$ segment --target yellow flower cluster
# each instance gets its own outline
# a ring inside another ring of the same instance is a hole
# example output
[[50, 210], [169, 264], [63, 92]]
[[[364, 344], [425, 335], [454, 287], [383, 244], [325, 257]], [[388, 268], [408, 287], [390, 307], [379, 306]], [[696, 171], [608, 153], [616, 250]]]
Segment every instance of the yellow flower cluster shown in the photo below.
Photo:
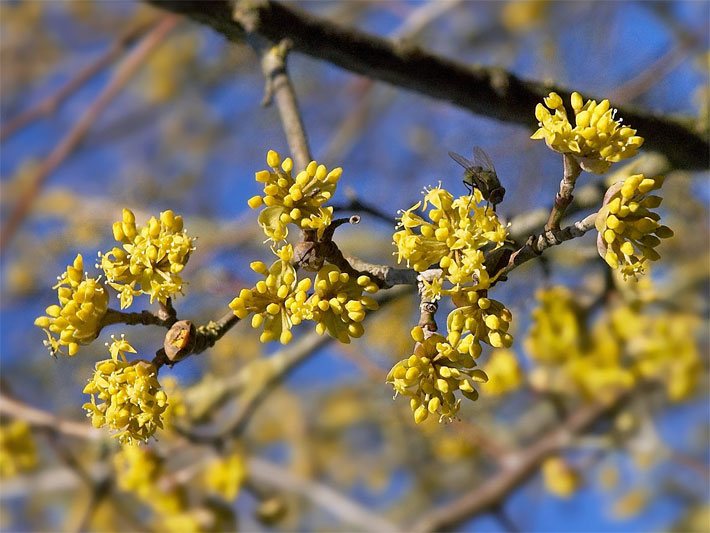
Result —
[[131, 305], [134, 295], [149, 294], [151, 303], [156, 299], [163, 303], [170, 297], [183, 292], [183, 282], [180, 275], [194, 249], [194, 238], [188, 236], [183, 229], [183, 219], [169, 210], [161, 212], [159, 219], [152, 216], [145, 227], [136, 227], [134, 213], [128, 209], [123, 209], [122, 221], [115, 222], [113, 226], [114, 239], [122, 243], [122, 248], [116, 247], [101, 256], [101, 267], [104, 271], [110, 285], [119, 292], [122, 309]]
[[474, 358], [481, 354], [481, 342], [485, 342], [495, 348], [509, 348], [512, 344], [513, 338], [508, 332], [512, 319], [512, 313], [501, 303], [487, 297], [487, 291], [463, 290], [452, 291], [452, 300], [458, 307], [451, 312], [447, 318], [448, 340], [454, 345], [458, 345], [463, 334], [468, 333], [461, 341], [459, 348], [465, 347]]
[[615, 120], [616, 109], [611, 108], [608, 100], [603, 100], [598, 104], [593, 100], [584, 101], [580, 93], [572, 92], [571, 105], [574, 112], [574, 125], [570, 122], [561, 97], [552, 91], [544, 100], [545, 105], [537, 104], [535, 111], [535, 115], [539, 122], [540, 128], [532, 135], [531, 139], [543, 139], [550, 148], [561, 153], [572, 154], [584, 170], [595, 173], [604, 173], [614, 163], [634, 156], [645, 139], [636, 135], [636, 130], [622, 124], [621, 119]]
[[157, 429], [163, 427], [161, 417], [167, 407], [167, 395], [161, 388], [157, 378], [157, 370], [154, 364], [143, 360], [128, 362], [124, 353], [136, 353], [135, 349], [123, 338], [113, 341], [109, 348], [111, 359], [98, 362], [95, 366], [94, 376], [90, 379], [83, 392], [91, 395], [91, 401], [84, 404], [84, 408], [96, 428], [106, 426], [119, 432], [115, 435], [121, 442], [147, 441]]
[[[68, 266], [66, 272], [58, 278], [59, 282], [53, 288], [58, 290], [59, 305], [52, 305], [46, 308], [47, 316], [38, 317], [35, 321], [35, 325], [45, 330], [48, 339], [44, 343], [53, 355], [60, 352], [62, 347], [66, 345], [68, 355], [72, 356], [76, 354], [80, 345], [87, 345], [96, 338], [101, 329], [101, 322], [108, 308], [108, 293], [98, 279], [85, 277], [82, 255], [77, 255], [72, 265]], [[56, 339], [53, 334], [58, 335]]]
[[557, 287], [537, 294], [541, 305], [533, 314], [533, 323], [524, 345], [529, 355], [540, 364], [532, 373], [531, 380], [536, 388], [572, 395], [580, 394], [592, 400], [606, 393], [623, 391], [632, 387], [641, 379], [657, 381], [664, 384], [668, 398], [673, 401], [680, 401], [690, 396], [695, 390], [702, 365], [695, 340], [698, 324], [697, 317], [680, 313], [644, 314], [638, 305], [620, 305], [605, 311], [591, 328], [589, 335], [584, 334], [585, 322], [583, 314], [567, 290]]
[[254, 196], [247, 203], [253, 209], [265, 206], [259, 215], [258, 220], [268, 238], [275, 242], [283, 241], [288, 235], [288, 224], [294, 224], [303, 229], [316, 230], [319, 239], [332, 220], [333, 207], [323, 207], [323, 204], [331, 199], [342, 173], [342, 168], [336, 168], [328, 172], [325, 166], [312, 161], [294, 177], [292, 176], [293, 162], [289, 157], [283, 160], [277, 152], [269, 150], [266, 160], [270, 170], [263, 170], [256, 173], [256, 181], [264, 184], [264, 196]]
[[354, 279], [347, 273], [343, 273], [335, 265], [324, 265], [317, 274], [313, 294], [309, 296], [308, 292], [311, 287], [310, 279], [297, 280], [296, 270], [292, 265], [293, 249], [289, 244], [276, 252], [280, 258], [269, 267], [261, 262], [251, 263], [251, 269], [265, 277], [251, 289], [242, 289], [237, 297], [232, 300], [230, 307], [239, 318], [244, 318], [253, 312], [252, 328], [264, 327], [260, 339], [262, 343], [278, 339], [284, 345], [292, 339], [291, 327], [305, 320], [316, 321], [316, 330], [320, 335], [327, 333], [344, 343], [349, 343], [351, 337], [360, 337], [364, 331], [361, 323], [364, 319], [367, 311], [377, 309], [377, 304], [374, 299], [363, 295], [363, 291], [376, 292], [377, 286], [365, 275]]
[[19, 420], [14, 420], [0, 425], [0, 478], [7, 478], [32, 469], [37, 465], [38, 461], [37, 449], [31, 433], [31, 428], [27, 422]]
[[233, 502], [236, 498], [243, 483], [246, 477], [246, 467], [242, 453], [235, 452], [225, 457], [220, 457], [210, 463], [203, 472], [202, 477], [202, 483], [208, 492], [216, 495], [227, 502]]
[[439, 415], [440, 420], [451, 420], [459, 410], [461, 400], [455, 397], [455, 391], [460, 391], [462, 395], [474, 401], [479, 396], [472, 384], [476, 382], [481, 383], [487, 380], [486, 374], [476, 367], [475, 359], [468, 350], [461, 351], [440, 334], [427, 332], [419, 326], [412, 328], [411, 335], [415, 342], [414, 352], [408, 358], [398, 362], [387, 375], [387, 382], [393, 385], [395, 393], [410, 397], [410, 405], [416, 423], [420, 423], [427, 419], [430, 413]]
[[[229, 503], [234, 501], [244, 477], [243, 460], [240, 455], [235, 454], [212, 461], [205, 471], [195, 478], [198, 482], [191, 484], [191, 490], [187, 490], [184, 484], [165, 483], [171, 476], [166, 467], [166, 461], [150, 448], [130, 445], [124, 445], [114, 456], [113, 464], [119, 489], [134, 495], [149, 507], [156, 514], [155, 521], [159, 530], [179, 533], [213, 531], [226, 531], [234, 529], [234, 516], [222, 506], [215, 505], [210, 496], [215, 493]], [[203, 501], [194, 502], [195, 498]]]
[[[437, 264], [443, 269], [446, 278], [454, 285], [473, 283], [476, 288], [486, 288], [491, 285], [484, 263], [483, 247], [487, 249], [500, 247], [505, 241], [508, 235], [507, 227], [501, 224], [493, 210], [479, 205], [483, 200], [479, 190], [472, 195], [455, 198], [447, 191], [438, 186], [429, 190], [425, 195], [423, 204], [419, 202], [401, 214], [399, 225], [402, 229], [394, 233], [393, 239], [398, 251], [398, 262], [406, 261], [408, 266], [419, 272], [426, 270]], [[414, 212], [420, 208], [426, 211], [431, 204], [431, 209], [427, 212], [428, 221]]]
[[250, 264], [251, 269], [266, 278], [257, 283], [253, 289], [242, 289], [239, 294], [229, 305], [235, 315], [242, 319], [254, 312], [251, 323], [254, 328], [264, 327], [260, 338], [261, 342], [278, 340], [283, 344], [289, 343], [292, 338], [291, 327], [301, 322], [303, 309], [311, 283], [310, 279], [297, 280], [296, 270], [292, 265], [293, 249], [290, 244], [277, 251], [279, 259], [269, 267], [259, 261]]
[[532, 323], [524, 343], [524, 347], [528, 355], [537, 362], [547, 364], [559, 364], [579, 356], [585, 341], [583, 313], [570, 290], [562, 286], [556, 286], [537, 291], [536, 298], [539, 304], [531, 313]]
[[341, 272], [335, 265], [325, 265], [318, 271], [314, 285], [314, 293], [306, 302], [304, 312], [309, 319], [316, 322], [316, 330], [321, 336], [326, 332], [332, 337], [343, 343], [349, 343], [351, 338], [358, 338], [363, 335], [364, 329], [361, 323], [364, 319], [368, 310], [376, 310], [378, 306], [377, 302], [371, 297], [363, 295], [363, 291], [373, 293], [378, 290], [377, 285], [372, 282], [368, 276], [363, 275], [354, 279], [347, 273]]
[[514, 351], [507, 349], [496, 349], [491, 353], [490, 358], [487, 363], [483, 366], [483, 370], [488, 377], [488, 381], [482, 384], [481, 388], [484, 393], [493, 396], [505, 395], [519, 388], [522, 382], [523, 374]]
[[625, 278], [630, 276], [635, 278], [645, 272], [645, 262], [658, 260], [660, 256], [655, 249], [663, 239], [673, 236], [672, 229], [659, 223], [660, 215], [650, 210], [659, 206], [662, 200], [660, 196], [646, 194], [663, 186], [663, 177], [647, 178], [641, 174], [633, 175], [614, 185], [607, 192], [603, 206], [596, 219], [596, 226], [598, 233], [597, 245], [599, 253], [611, 268], [619, 270]]
[[[423, 201], [402, 212], [397, 231], [393, 235], [399, 262], [406, 261], [408, 266], [419, 272], [437, 267], [441, 269], [442, 275], [421, 280], [425, 297], [433, 299], [449, 296], [456, 307], [447, 318], [447, 335], [433, 334], [425, 338], [420, 327], [414, 329], [416, 342], [414, 355], [396, 364], [390, 373], [388, 381], [393, 384], [395, 391], [412, 397], [411, 405], [416, 423], [426, 420], [429, 413], [438, 413], [440, 421], [453, 418], [460, 406], [460, 399], [455, 399], [454, 392], [460, 389], [465, 397], [475, 401], [477, 393], [472, 386], [472, 381], [485, 382], [485, 372], [475, 368], [474, 360], [482, 353], [481, 341], [497, 348], [510, 347], [513, 338], [508, 332], [512, 318], [511, 312], [500, 303], [487, 297], [487, 290], [493, 281], [487, 272], [484, 253], [501, 247], [508, 237], [508, 228], [500, 222], [494, 210], [481, 205], [484, 200], [479, 190], [475, 189], [472, 196], [455, 197], [439, 186], [426, 191]], [[421, 208], [426, 214], [426, 219], [415, 212]], [[454, 286], [448, 289], [443, 286], [446, 281]]]

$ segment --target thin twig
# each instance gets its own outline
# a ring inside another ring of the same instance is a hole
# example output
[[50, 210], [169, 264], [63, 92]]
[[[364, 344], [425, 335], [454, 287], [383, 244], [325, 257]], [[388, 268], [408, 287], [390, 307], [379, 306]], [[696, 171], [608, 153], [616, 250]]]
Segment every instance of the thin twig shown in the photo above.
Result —
[[560, 229], [560, 223], [564, 215], [566, 210], [573, 200], [573, 194], [577, 179], [581, 172], [581, 168], [574, 157], [568, 154], [563, 154], [563, 163], [564, 169], [559, 191], [555, 197], [554, 203], [547, 222], [545, 226], [545, 231], [553, 231]]
[[121, 55], [139, 38], [146, 32], [148, 26], [144, 24], [128, 30], [118, 37], [111, 46], [92, 62], [79, 71], [75, 76], [70, 79], [55, 92], [49, 95], [40, 102], [9, 120], [0, 131], [0, 141], [7, 139], [36, 120], [53, 114], [65, 100], [86, 84], [90, 80], [102, 71]]
[[171, 318], [163, 318], [147, 310], [139, 312], [124, 312], [113, 309], [108, 309], [101, 322], [101, 328], [113, 324], [122, 323], [128, 325], [156, 325], [162, 327], [169, 328], [173, 322]]
[[63, 419], [43, 410], [32, 407], [18, 400], [9, 397], [4, 393], [0, 392], [0, 414], [23, 420], [35, 427], [52, 430], [65, 435], [83, 439], [94, 440], [101, 440], [105, 435], [101, 432], [87, 424]]
[[562, 229], [552, 231], [548, 231], [538, 236], [531, 236], [523, 246], [511, 254], [510, 258], [505, 266], [496, 272], [497, 279], [503, 279], [510, 272], [522, 264], [540, 255], [543, 251], [552, 246], [558, 245], [569, 240], [580, 237], [595, 227], [597, 213], [593, 213], [582, 220], [578, 221], [573, 224]]
[[158, 22], [151, 30], [127, 56], [117, 68], [112, 78], [85, 112], [41, 164], [8, 218], [0, 235], [0, 251], [5, 249], [28, 214], [48, 177], [57, 169], [78, 146], [100, 115], [123, 89], [138, 71], [152, 51], [158, 46], [181, 19], [170, 14]]
[[401, 531], [396, 525], [383, 517], [377, 515], [367, 508], [361, 506], [330, 487], [314, 481], [299, 477], [287, 470], [273, 463], [256, 458], [250, 458], [248, 462], [249, 474], [252, 479], [280, 489], [298, 494], [311, 501], [351, 526], [357, 526], [358, 530], [377, 532], [384, 532]]

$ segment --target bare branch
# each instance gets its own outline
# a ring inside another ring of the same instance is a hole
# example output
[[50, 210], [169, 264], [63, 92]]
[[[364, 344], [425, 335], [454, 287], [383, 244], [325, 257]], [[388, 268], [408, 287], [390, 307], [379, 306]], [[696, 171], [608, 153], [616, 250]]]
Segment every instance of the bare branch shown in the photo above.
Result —
[[536, 442], [522, 450], [511, 454], [506, 461], [508, 465], [486, 482], [474, 488], [457, 499], [424, 515], [407, 530], [420, 533], [445, 530], [492, 508], [501, 503], [510, 492], [531, 477], [546, 458], [566, 447], [573, 436], [584, 431], [600, 419], [620, 406], [627, 398], [628, 394], [622, 394], [608, 402], [582, 406], [556, 429], [539, 438]]
[[[537, 124], [534, 114], [535, 105], [554, 90], [566, 101], [572, 96], [570, 90], [520, 78], [500, 68], [471, 66], [450, 60], [405, 43], [399, 43], [338, 24], [271, 0], [249, 0], [248, 5], [251, 28], [273, 43], [289, 38], [295, 51], [328, 61], [347, 70], [449, 102], [483, 116], [535, 128]], [[691, 121], [685, 123], [654, 114], [615, 105], [622, 117], [645, 137], [645, 148], [664, 153], [676, 168], [705, 169], [710, 163], [710, 152], [707, 136], [696, 132]], [[243, 28], [232, 19], [231, 0], [202, 1], [188, 0], [145, 0], [157, 7], [183, 14], [194, 20], [211, 26], [230, 40], [241, 41], [244, 37]], [[585, 100], [594, 97], [584, 93]]]
[[102, 439], [104, 436], [99, 430], [95, 429], [88, 424], [62, 419], [47, 412], [30, 406], [22, 402], [9, 397], [5, 394], [0, 392], [0, 413], [14, 418], [23, 420], [27, 422], [32, 426], [57, 432], [65, 435], [83, 439], [96, 440]]
[[25, 191], [8, 217], [0, 236], [0, 251], [6, 247], [30, 211], [35, 200], [47, 179], [77, 148], [96, 120], [133, 77], [153, 50], [158, 46], [181, 19], [172, 15], [162, 19], [126, 57], [116, 70], [112, 78], [99, 95], [74, 125], [60, 141], [39, 167]]
[[54, 113], [63, 102], [114, 61], [139, 38], [144, 34], [147, 29], [146, 25], [140, 25], [125, 32], [103, 53], [91, 63], [87, 65], [56, 91], [32, 107], [9, 120], [5, 126], [0, 130], [0, 141], [3, 141], [36, 120]]
[[401, 530], [395, 524], [377, 515], [331, 488], [320, 483], [299, 477], [287, 470], [273, 463], [256, 458], [251, 458], [248, 462], [250, 478], [283, 490], [296, 493], [325, 509], [344, 522], [364, 531], [381, 532], [390, 532]]

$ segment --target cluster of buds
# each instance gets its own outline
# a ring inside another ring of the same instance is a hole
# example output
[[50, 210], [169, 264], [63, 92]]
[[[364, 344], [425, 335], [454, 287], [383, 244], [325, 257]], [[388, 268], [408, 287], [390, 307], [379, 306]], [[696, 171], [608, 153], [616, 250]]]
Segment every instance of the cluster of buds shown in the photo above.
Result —
[[561, 97], [552, 91], [544, 100], [545, 105], [538, 104], [535, 110], [535, 115], [539, 122], [539, 129], [532, 135], [531, 139], [543, 139], [550, 148], [558, 152], [572, 155], [584, 170], [595, 173], [605, 173], [612, 163], [635, 156], [644, 139], [636, 134], [636, 130], [622, 124], [621, 119], [615, 119], [616, 109], [610, 107], [610, 103], [606, 99], [597, 104], [594, 100], [584, 101], [580, 93], [572, 92], [571, 105], [574, 112], [574, 124], [570, 122]]
[[335, 265], [324, 265], [317, 273], [313, 293], [309, 296], [312, 281], [307, 278], [298, 280], [296, 270], [292, 265], [293, 249], [289, 244], [276, 252], [280, 258], [269, 267], [261, 262], [251, 263], [251, 269], [265, 277], [251, 289], [242, 289], [237, 297], [232, 300], [230, 307], [239, 318], [244, 318], [253, 312], [252, 328], [264, 327], [260, 342], [278, 340], [284, 345], [292, 339], [291, 328], [305, 320], [316, 321], [316, 331], [321, 335], [326, 333], [344, 343], [349, 343], [351, 338], [360, 337], [364, 331], [361, 323], [364, 319], [367, 311], [377, 309], [376, 301], [362, 292], [377, 292], [377, 286], [366, 276], [352, 277], [347, 273], [341, 272]]
[[662, 197], [647, 194], [662, 187], [663, 177], [647, 178], [637, 173], [615, 184], [607, 191], [602, 208], [597, 216], [596, 227], [599, 233], [597, 243], [599, 253], [612, 269], [618, 269], [625, 278], [630, 276], [635, 278], [644, 273], [646, 261], [657, 261], [661, 257], [655, 249], [663, 239], [673, 236], [672, 229], [659, 223], [660, 215], [650, 210], [661, 205]]
[[377, 285], [371, 281], [369, 277], [364, 275], [353, 278], [348, 273], [342, 272], [335, 265], [325, 265], [318, 272], [314, 285], [314, 293], [305, 303], [304, 312], [309, 319], [316, 322], [316, 331], [322, 335], [327, 332], [330, 336], [346, 344], [350, 342], [350, 338], [359, 338], [364, 332], [362, 324], [367, 312], [378, 308], [377, 302], [362, 292], [375, 293], [378, 289]]
[[415, 326], [410, 333], [415, 343], [414, 351], [408, 358], [398, 362], [388, 374], [387, 381], [394, 387], [395, 393], [410, 397], [410, 406], [413, 412], [415, 422], [420, 423], [427, 419], [430, 414], [437, 414], [440, 420], [450, 420], [455, 417], [460, 407], [461, 400], [454, 394], [457, 390], [465, 397], [471, 400], [477, 400], [478, 394], [472, 384], [485, 382], [487, 378], [486, 374], [476, 367], [476, 362], [468, 350], [462, 351], [453, 345], [442, 335], [426, 331], [421, 326]]
[[180, 275], [194, 249], [194, 238], [188, 236], [183, 228], [183, 219], [169, 210], [160, 213], [160, 218], [152, 217], [144, 227], [136, 227], [134, 213], [128, 209], [124, 209], [121, 221], [115, 222], [113, 226], [114, 239], [122, 243], [122, 247], [115, 247], [107, 253], [101, 255], [100, 266], [103, 270], [111, 287], [118, 290], [122, 309], [131, 305], [134, 295], [149, 294], [151, 303], [155, 300], [164, 303], [169, 298], [182, 293], [183, 283]]
[[502, 303], [487, 297], [487, 291], [460, 290], [452, 292], [452, 300], [458, 307], [451, 312], [447, 318], [448, 338], [452, 344], [457, 344], [461, 338], [461, 342], [466, 344], [472, 356], [477, 357], [481, 352], [481, 341], [495, 348], [507, 348], [511, 346], [513, 338], [508, 332], [512, 319], [512, 314]]
[[82, 255], [77, 255], [74, 261], [58, 279], [58, 284], [52, 287], [58, 291], [59, 305], [52, 305], [46, 308], [47, 316], [38, 317], [35, 321], [35, 325], [45, 330], [47, 337], [45, 344], [53, 355], [60, 353], [62, 347], [66, 347], [68, 356], [73, 356], [78, 352], [79, 346], [88, 344], [96, 338], [101, 329], [101, 322], [108, 309], [108, 293], [98, 279], [85, 277]]
[[303, 305], [307, 298], [307, 292], [312, 284], [310, 279], [297, 280], [297, 273], [291, 263], [293, 256], [293, 249], [289, 244], [276, 252], [279, 258], [269, 267], [259, 261], [250, 263], [251, 270], [265, 277], [251, 289], [242, 289], [229, 305], [236, 316], [242, 319], [254, 312], [251, 323], [254, 328], [264, 327], [260, 338], [261, 342], [278, 340], [283, 344], [289, 343], [292, 338], [291, 328], [301, 322]]
[[266, 158], [270, 170], [263, 170], [256, 173], [256, 181], [264, 184], [264, 194], [252, 197], [248, 202], [249, 206], [254, 209], [265, 206], [259, 215], [258, 221], [268, 238], [276, 243], [283, 240], [288, 236], [288, 224], [294, 224], [305, 230], [315, 230], [319, 238], [332, 221], [333, 207], [322, 207], [333, 195], [342, 173], [342, 168], [336, 168], [328, 172], [325, 166], [312, 161], [294, 177], [292, 176], [293, 162], [291, 158], [287, 158], [282, 161], [280, 155], [271, 149]]
[[114, 339], [109, 348], [111, 359], [98, 362], [95, 366], [94, 376], [90, 379], [83, 392], [91, 395], [91, 401], [84, 404], [84, 408], [91, 419], [93, 426], [98, 428], [105, 426], [117, 431], [115, 435], [121, 442], [146, 441], [155, 433], [156, 429], [164, 427], [161, 418], [168, 405], [166, 393], [162, 389], [157, 378], [157, 369], [155, 365], [145, 360], [127, 361], [126, 353], [136, 353], [135, 349], [123, 337], [119, 340]]

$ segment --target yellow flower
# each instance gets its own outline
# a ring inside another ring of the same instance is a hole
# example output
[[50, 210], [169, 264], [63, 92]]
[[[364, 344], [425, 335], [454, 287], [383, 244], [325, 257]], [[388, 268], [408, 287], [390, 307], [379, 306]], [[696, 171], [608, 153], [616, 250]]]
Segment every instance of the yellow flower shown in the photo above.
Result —
[[251, 269], [265, 277], [251, 289], [242, 289], [239, 294], [229, 305], [235, 315], [242, 319], [254, 312], [251, 323], [253, 328], [264, 327], [260, 339], [261, 343], [277, 340], [286, 345], [292, 338], [291, 327], [301, 322], [304, 306], [311, 283], [310, 279], [297, 280], [296, 270], [291, 264], [293, 249], [290, 244], [277, 251], [280, 258], [269, 267], [259, 261], [251, 263]]
[[545, 20], [550, 3], [548, 0], [509, 0], [502, 8], [500, 14], [500, 22], [508, 31], [519, 34], [528, 32], [538, 27]]
[[580, 482], [579, 474], [563, 459], [559, 457], [550, 457], [543, 462], [541, 469], [544, 485], [548, 492], [558, 497], [567, 499], [575, 492], [579, 486]]
[[668, 398], [672, 401], [683, 401], [694, 393], [703, 371], [701, 359], [696, 340], [696, 335], [700, 325], [698, 317], [690, 314], [673, 312], [655, 316], [649, 319], [643, 334], [637, 336], [629, 342], [629, 351], [636, 370], [644, 378], [657, 380], [664, 384]]
[[275, 242], [283, 241], [288, 234], [288, 224], [294, 224], [303, 229], [316, 230], [320, 239], [332, 220], [333, 207], [322, 207], [333, 195], [342, 173], [342, 168], [338, 167], [328, 172], [325, 166], [312, 161], [294, 177], [292, 176], [293, 162], [289, 157], [282, 161], [277, 151], [269, 150], [266, 160], [270, 170], [262, 170], [256, 173], [256, 181], [264, 184], [264, 196], [254, 196], [247, 203], [253, 209], [265, 206], [259, 215], [258, 220], [268, 238]]
[[0, 425], [0, 478], [7, 478], [32, 469], [37, 465], [38, 461], [37, 449], [31, 433], [31, 428], [27, 422], [19, 420], [14, 420]]
[[176, 380], [172, 375], [163, 379], [161, 385], [167, 396], [170, 400], [167, 407], [162, 416], [163, 425], [165, 430], [169, 430], [174, 429], [174, 425], [175, 421], [186, 417], [188, 412], [183, 391]]
[[122, 220], [113, 224], [114, 239], [122, 243], [122, 248], [116, 247], [101, 256], [101, 267], [104, 271], [111, 286], [119, 292], [122, 309], [131, 305], [134, 295], [149, 294], [151, 303], [156, 299], [164, 303], [169, 297], [182, 293], [183, 283], [180, 275], [194, 249], [194, 238], [188, 236], [184, 230], [182, 216], [177, 216], [170, 210], [161, 212], [159, 219], [151, 217], [146, 226], [136, 227], [134, 212], [124, 208]]
[[650, 210], [659, 206], [662, 200], [658, 195], [647, 196], [648, 192], [660, 188], [663, 182], [663, 177], [645, 178], [641, 173], [629, 177], [611, 187], [606, 193], [603, 206], [596, 219], [596, 227], [598, 231], [597, 246], [599, 253], [611, 268], [620, 270], [624, 278], [631, 276], [635, 278], [645, 272], [645, 264], [647, 260], [654, 261], [661, 257], [655, 249], [663, 239], [674, 235], [671, 229], [659, 223], [660, 215]]
[[415, 342], [414, 350], [410, 357], [396, 363], [387, 376], [387, 382], [393, 385], [395, 393], [410, 397], [410, 404], [416, 424], [420, 423], [427, 419], [429, 414], [438, 414], [440, 421], [453, 419], [460, 408], [460, 399], [456, 398], [455, 392], [460, 391], [462, 395], [475, 402], [478, 395], [472, 384], [485, 382], [488, 378], [483, 371], [477, 368], [474, 359], [468, 351], [459, 350], [440, 334], [426, 332], [418, 325], [412, 329], [411, 335]]
[[363, 295], [363, 291], [374, 293], [378, 288], [376, 284], [371, 281], [369, 277], [364, 275], [354, 278], [347, 273], [341, 272], [339, 268], [333, 265], [325, 265], [319, 270], [314, 283], [314, 293], [307, 301], [305, 305], [304, 317], [316, 322], [316, 330], [321, 336], [326, 332], [332, 337], [346, 344], [350, 342], [350, 338], [359, 338], [365, 332], [362, 324], [367, 312], [378, 308], [378, 304], [373, 298]]
[[577, 92], [572, 93], [571, 104], [575, 117], [574, 124], [570, 123], [562, 99], [558, 94], [552, 92], [544, 100], [545, 105], [538, 104], [535, 110], [535, 115], [539, 122], [540, 127], [530, 138], [535, 139], [543, 139], [550, 148], [559, 152], [573, 155], [583, 169], [589, 172], [598, 173], [605, 173], [611, 164], [634, 156], [645, 139], [636, 135], [636, 130], [622, 124], [621, 119], [615, 120], [616, 109], [611, 108], [608, 100], [602, 100], [598, 105], [593, 99], [583, 103], [583, 97]]
[[167, 396], [157, 379], [157, 368], [152, 363], [142, 360], [127, 362], [125, 352], [136, 353], [134, 349], [123, 339], [113, 342], [109, 350], [113, 359], [97, 362], [94, 374], [82, 392], [91, 395], [91, 401], [83, 405], [95, 428], [106, 426], [119, 432], [115, 436], [123, 443], [131, 443], [135, 441], [146, 441], [155, 433], [156, 429], [163, 427], [161, 417], [167, 407]]
[[204, 485], [208, 491], [217, 495], [227, 502], [232, 502], [236, 499], [242, 484], [246, 477], [246, 467], [242, 454], [238, 453], [233, 453], [226, 457], [221, 457], [210, 463], [203, 473], [202, 479]]
[[559, 364], [579, 356], [582, 351], [585, 340], [584, 331], [583, 314], [572, 293], [566, 287], [556, 286], [545, 290], [538, 291], [536, 295], [538, 305], [532, 312], [532, 323], [527, 337], [524, 342], [525, 349], [529, 357], [538, 362], [549, 364]]
[[489, 379], [486, 383], [482, 384], [482, 391], [486, 394], [494, 396], [497, 395], [503, 395], [515, 390], [519, 387], [522, 381], [522, 372], [518, 363], [516, 355], [512, 350], [506, 349], [497, 349], [492, 352], [489, 360], [483, 367], [484, 372], [486, 373]]
[[35, 325], [45, 330], [47, 337], [45, 344], [53, 355], [60, 353], [61, 347], [66, 346], [68, 355], [72, 356], [77, 353], [79, 345], [87, 345], [97, 337], [101, 329], [101, 322], [108, 308], [108, 294], [105, 288], [97, 279], [85, 277], [82, 255], [77, 255], [72, 265], [68, 266], [66, 272], [59, 278], [59, 283], [52, 288], [58, 289], [59, 305], [52, 305], [46, 308], [47, 316], [38, 317], [35, 321]]
[[113, 457], [113, 464], [118, 486], [121, 490], [135, 494], [144, 500], [149, 500], [155, 491], [155, 485], [159, 478], [164, 472], [163, 461], [154, 451], [147, 447], [130, 444], [124, 444]]
[[[473, 283], [476, 288], [486, 288], [490, 286], [490, 280], [485, 266], [483, 249], [498, 248], [504, 243], [508, 235], [507, 227], [501, 224], [493, 210], [479, 204], [484, 203], [480, 191], [475, 191], [473, 196], [465, 196], [454, 199], [450, 193], [440, 187], [434, 187], [426, 193], [423, 204], [418, 203], [402, 213], [398, 227], [403, 229], [394, 233], [393, 240], [398, 250], [398, 262], [406, 261], [407, 265], [420, 273], [437, 264], [442, 268], [447, 279], [455, 285]], [[427, 212], [428, 221], [415, 213], [420, 207], [426, 211], [431, 204], [432, 208]]]
[[[485, 342], [495, 348], [507, 348], [512, 345], [513, 337], [508, 332], [512, 319], [512, 314], [501, 302], [487, 298], [487, 291], [478, 291], [467, 289], [463, 289], [456, 291], [451, 291], [452, 300], [458, 307], [451, 312], [447, 318], [448, 340], [452, 345], [457, 345], [459, 349], [467, 349], [474, 358], [481, 354], [481, 342]], [[462, 338], [462, 335], [466, 332], [470, 333]]]

